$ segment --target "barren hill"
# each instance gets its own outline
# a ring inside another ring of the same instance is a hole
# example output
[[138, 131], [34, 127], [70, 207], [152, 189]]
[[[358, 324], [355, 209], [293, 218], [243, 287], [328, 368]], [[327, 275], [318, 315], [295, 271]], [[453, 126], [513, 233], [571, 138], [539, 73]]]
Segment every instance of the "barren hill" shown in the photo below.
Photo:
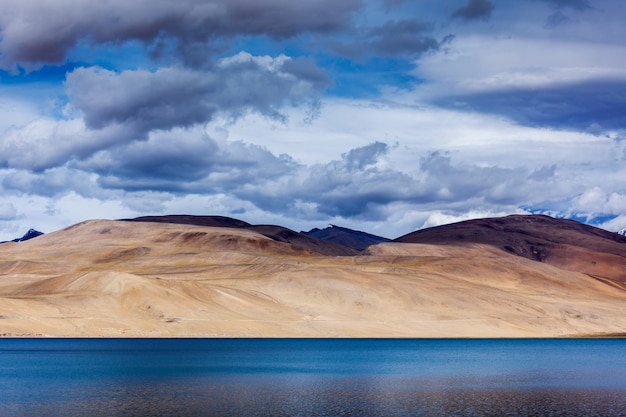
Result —
[[[585, 234], [591, 248], [546, 239], [575, 232], [578, 226], [559, 220], [530, 217], [500, 219], [494, 236], [479, 242], [461, 238], [461, 242], [415, 243], [391, 242], [373, 246], [359, 256], [327, 256], [312, 248], [290, 242], [292, 231], [275, 226], [219, 226], [147, 221], [88, 221], [25, 242], [0, 244], [0, 335], [17, 336], [235, 337], [543, 337], [626, 333], [626, 293], [616, 281], [624, 266], [620, 240], [594, 229]], [[540, 261], [503, 247], [524, 248], [544, 242], [551, 248]], [[593, 257], [602, 276], [576, 271], [577, 262]], [[449, 236], [488, 234], [482, 226], [465, 232], [466, 223], [455, 232], [448, 228]], [[567, 253], [576, 253], [576, 258], [568, 261]]]
[[369, 246], [389, 241], [389, 239], [374, 235], [334, 225], [331, 225], [324, 229], [314, 228], [307, 232], [300, 232], [301, 234], [352, 248], [360, 252]]
[[239, 220], [221, 216], [167, 215], [169, 216], [146, 216], [133, 219], [125, 219], [125, 221], [182, 224], [203, 226], [222, 227], [239, 228], [251, 230], [259, 233], [273, 240], [280, 242], [289, 243], [293, 245], [308, 249], [323, 255], [336, 256], [348, 256], [357, 254], [358, 251], [348, 246], [334, 243], [330, 241], [320, 239], [301, 233], [296, 232], [285, 227], [272, 225], [253, 225]]
[[506, 217], [471, 220], [417, 231], [396, 239], [395, 242], [463, 246], [472, 243], [486, 244], [510, 253], [533, 260], [543, 262], [571, 271], [582, 272], [626, 290], [626, 236], [621, 235], [566, 219], [557, 219], [543, 215], [512, 215]]

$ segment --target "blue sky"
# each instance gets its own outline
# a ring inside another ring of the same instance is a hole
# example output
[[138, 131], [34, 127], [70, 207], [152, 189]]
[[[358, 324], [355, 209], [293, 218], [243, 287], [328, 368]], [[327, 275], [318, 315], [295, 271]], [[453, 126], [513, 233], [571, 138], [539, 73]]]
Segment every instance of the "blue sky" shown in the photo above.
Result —
[[17, 237], [32, 227], [47, 233], [86, 219], [131, 217], [152, 214], [215, 214], [235, 217], [253, 223], [275, 223], [302, 231], [332, 223], [394, 238], [419, 228], [478, 217], [535, 212], [577, 219], [611, 230], [626, 228], [626, 3], [615, 0], [307, 0], [147, 0], [95, 2], [84, 0], [0, 0], [0, 240]]

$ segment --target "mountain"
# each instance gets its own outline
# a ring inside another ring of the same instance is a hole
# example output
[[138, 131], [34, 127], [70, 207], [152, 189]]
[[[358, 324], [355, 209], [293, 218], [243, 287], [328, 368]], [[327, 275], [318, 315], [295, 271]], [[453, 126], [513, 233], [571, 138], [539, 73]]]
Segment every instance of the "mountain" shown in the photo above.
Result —
[[[31, 228], [21, 237], [19, 238], [13, 239], [12, 242], [20, 242], [28, 240], [34, 238], [38, 236], [43, 235], [43, 233]], [[7, 243], [5, 240], [4, 242], [0, 242], [0, 244], [3, 243]]]
[[556, 266], [566, 270], [582, 272], [621, 288], [626, 288], [626, 236], [621, 235], [566, 219], [557, 219], [543, 215], [512, 215], [506, 217], [471, 220], [417, 231], [398, 238], [394, 242], [462, 246], [469, 243], [489, 245], [515, 255]]
[[369, 246], [389, 241], [389, 239], [374, 235], [334, 225], [330, 225], [329, 227], [322, 229], [314, 228], [307, 232], [303, 231], [299, 233], [307, 236], [345, 246], [361, 251], [365, 249]]
[[144, 216], [131, 219], [123, 219], [123, 221], [144, 222], [181, 224], [216, 227], [224, 227], [243, 228], [252, 226], [248, 223], [240, 220], [222, 216], [176, 215], [165, 215], [161, 216]]
[[358, 252], [348, 246], [334, 243], [308, 236], [280, 226], [268, 225], [252, 225], [243, 221], [221, 216], [167, 215], [169, 216], [148, 216], [131, 219], [124, 219], [124, 221], [142, 222], [163, 223], [182, 224], [202, 226], [240, 228], [255, 231], [273, 240], [280, 242], [289, 243], [304, 249], [310, 250], [321, 255], [334, 256], [347, 256], [354, 255]]
[[0, 336], [109, 337], [554, 337], [626, 335], [626, 315], [621, 313], [626, 302], [626, 291], [620, 281], [624, 269], [624, 237], [574, 222], [542, 216], [518, 216], [470, 221], [415, 232], [394, 241], [372, 245], [357, 255], [323, 255], [331, 243], [278, 226], [252, 225], [233, 219], [208, 216], [170, 216], [137, 221], [92, 220], [19, 243], [0, 245]]

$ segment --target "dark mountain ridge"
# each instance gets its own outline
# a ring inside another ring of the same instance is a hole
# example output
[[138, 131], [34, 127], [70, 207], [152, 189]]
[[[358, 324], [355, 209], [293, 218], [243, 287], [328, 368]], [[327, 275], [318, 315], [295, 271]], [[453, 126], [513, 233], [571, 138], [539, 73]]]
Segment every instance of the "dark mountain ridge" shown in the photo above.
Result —
[[156, 216], [145, 216], [129, 219], [121, 219], [122, 221], [143, 222], [163, 223], [182, 224], [194, 225], [212, 227], [225, 227], [244, 228], [249, 227], [252, 225], [244, 221], [224, 216], [210, 215], [158, 215]]
[[610, 281], [614, 285], [626, 288], [626, 236], [611, 232], [571, 220], [554, 218], [543, 215], [512, 215], [499, 218], [490, 218], [470, 220], [416, 231], [398, 238], [393, 242], [406, 243], [418, 243], [440, 245], [484, 244], [493, 246], [509, 253], [537, 261], [555, 265], [567, 270], [583, 272], [598, 279]]
[[443, 244], [458, 244], [466, 242], [490, 244], [501, 248], [517, 255], [540, 261], [546, 254], [540, 249], [544, 246], [549, 246], [556, 244], [567, 244], [579, 246], [588, 246], [593, 245], [598, 249], [618, 254], [626, 254], [626, 247], [614, 243], [626, 244], [626, 236], [615, 233], [567, 219], [559, 219], [544, 215], [511, 215], [506, 217], [475, 219], [419, 230], [393, 240], [397, 242]]
[[44, 234], [44, 233], [31, 228], [21, 237], [20, 238], [16, 238], [10, 241], [4, 241], [0, 242], [0, 244], [10, 242], [21, 242], [29, 240]]
[[369, 246], [390, 241], [389, 239], [364, 232], [338, 226], [334, 225], [329, 225], [329, 227], [323, 229], [315, 228], [307, 232], [303, 231], [300, 232], [301, 234], [352, 248], [356, 250], [361, 251], [365, 249]]

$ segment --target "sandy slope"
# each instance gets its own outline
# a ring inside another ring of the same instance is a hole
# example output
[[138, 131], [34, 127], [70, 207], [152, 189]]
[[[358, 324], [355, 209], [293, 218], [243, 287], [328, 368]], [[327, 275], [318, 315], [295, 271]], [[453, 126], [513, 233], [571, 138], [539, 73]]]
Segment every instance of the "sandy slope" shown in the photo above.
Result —
[[374, 246], [361, 256], [328, 257], [272, 239], [251, 230], [202, 226], [111, 221], [89, 221], [24, 242], [0, 245], [0, 335], [89, 336], [143, 336], [378, 337], [507, 337], [585, 335], [626, 332], [626, 291], [583, 274], [509, 254], [487, 245], [445, 246], [404, 243], [386, 243]]

